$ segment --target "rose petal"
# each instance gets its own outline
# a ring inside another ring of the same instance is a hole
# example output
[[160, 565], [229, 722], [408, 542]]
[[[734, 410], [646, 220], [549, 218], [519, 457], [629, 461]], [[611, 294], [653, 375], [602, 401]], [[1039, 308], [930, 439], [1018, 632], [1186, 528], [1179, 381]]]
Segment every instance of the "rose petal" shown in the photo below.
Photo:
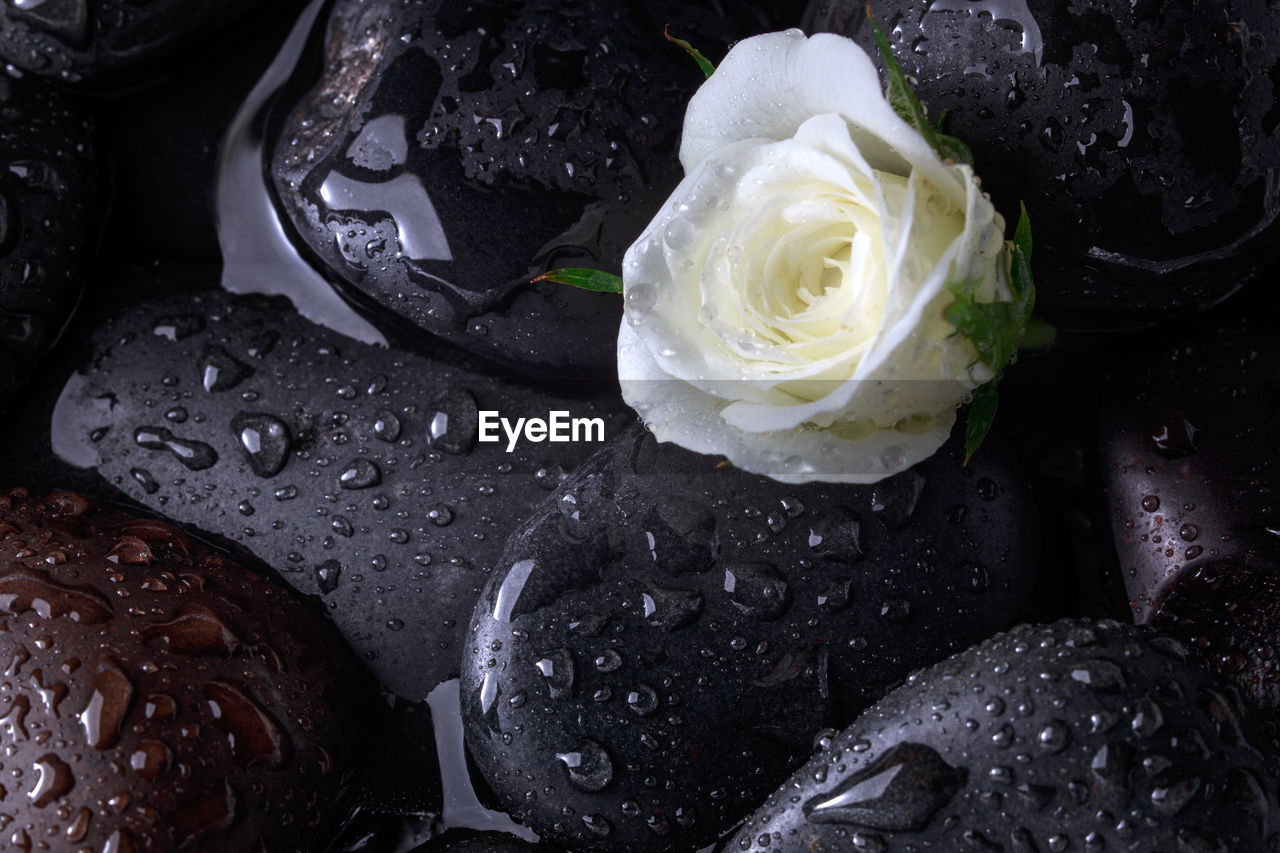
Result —
[[897, 115], [882, 94], [882, 85], [872, 60], [853, 41], [829, 33], [806, 38], [799, 29], [751, 37], [737, 44], [692, 98], [685, 119], [680, 155], [685, 172], [723, 146], [751, 138], [790, 139], [811, 116], [836, 112], [849, 123], [856, 147], [874, 168], [905, 175], [915, 165], [936, 186], [956, 198], [964, 197], [964, 189], [920, 134]]
[[734, 466], [787, 483], [818, 481], [872, 484], [929, 457], [947, 440], [956, 419], [953, 408], [939, 414], [932, 430], [919, 435], [890, 429], [879, 430], [860, 442], [843, 439], [825, 430], [770, 432], [746, 432], [728, 424], [720, 415], [726, 402], [664, 372], [632, 329], [624, 323], [619, 333], [618, 356], [622, 394], [627, 403], [635, 408], [658, 440], [674, 442], [696, 452], [725, 456]]

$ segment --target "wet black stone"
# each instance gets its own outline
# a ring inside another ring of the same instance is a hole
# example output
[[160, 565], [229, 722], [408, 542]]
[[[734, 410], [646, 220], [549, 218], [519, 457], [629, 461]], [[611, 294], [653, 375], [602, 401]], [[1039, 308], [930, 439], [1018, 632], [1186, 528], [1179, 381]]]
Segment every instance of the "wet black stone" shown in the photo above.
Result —
[[84, 266], [95, 241], [98, 172], [91, 123], [84, 103], [51, 90], [43, 82], [0, 75], [0, 410], [30, 374], [37, 360], [54, 344], [68, 320], [83, 286]]
[[[357, 343], [303, 320], [279, 300], [233, 297], [217, 291], [145, 302], [99, 329], [84, 373], [72, 378], [54, 413], [55, 450], [72, 462], [95, 467], [104, 481], [149, 508], [245, 547], [302, 592], [323, 594], [330, 613], [355, 650], [387, 687], [411, 699], [422, 699], [434, 686], [457, 671], [460, 642], [479, 590], [498, 559], [507, 533], [548, 494], [534, 475], [551, 458], [570, 471], [595, 448], [591, 443], [535, 444], [476, 443], [469, 454], [440, 453], [430, 443], [431, 401], [451, 388], [465, 388], [479, 404], [512, 417], [539, 416], [560, 408], [582, 417], [604, 416], [610, 431], [633, 418], [617, 401], [565, 398], [482, 377], [409, 353]], [[253, 373], [230, 390], [206, 393], [203, 356], [211, 347], [253, 367]], [[180, 336], [154, 332], [183, 312], [204, 316], [206, 323]], [[397, 440], [379, 438], [376, 423], [392, 411], [401, 425]], [[189, 414], [181, 425], [164, 420], [161, 414], [180, 404]], [[256, 457], [244, 445], [247, 426], [258, 428]], [[270, 443], [275, 430], [290, 437], [287, 447]]]
[[[621, 435], [578, 470], [514, 534], [474, 613], [465, 648], [461, 692], [470, 751], [500, 802], [544, 838], [576, 848], [693, 850], [717, 838], [809, 755], [815, 731], [847, 722], [910, 671], [1005, 627], [1028, 597], [1039, 556], [1038, 529], [1027, 479], [995, 441], [963, 469], [954, 444], [912, 472], [928, 481], [911, 519], [895, 532], [876, 526], [860, 537], [847, 526], [858, 515], [872, 513], [873, 486], [785, 485], [734, 469], [717, 469], [716, 460], [659, 443], [638, 429]], [[562, 756], [577, 753], [584, 738], [592, 741], [593, 768], [608, 762], [610, 774], [591, 774], [592, 785], [577, 784]], [[813, 529], [830, 530], [832, 560], [811, 554]], [[973, 486], [979, 476], [1000, 484], [997, 498], [983, 502]], [[944, 517], [957, 501], [970, 507], [966, 521], [953, 526]], [[971, 564], [989, 567], [991, 583], [973, 590]], [[547, 672], [566, 672], [572, 662], [572, 682], [550, 683]], [[884, 607], [910, 614], [905, 622], [880, 616]]]
[[661, 36], [667, 23], [717, 59], [732, 41], [763, 29], [763, 16], [741, 4], [653, 2], [425, 2], [341, 0], [313, 35], [312, 62], [302, 64], [291, 87], [303, 93], [273, 135], [271, 169], [284, 218], [340, 291], [378, 325], [421, 340], [421, 329], [515, 370], [560, 380], [612, 377], [620, 302], [616, 296], [529, 280], [547, 269], [587, 266], [619, 272], [622, 254], [682, 177], [676, 151], [685, 106], [702, 79], [694, 64]]
[[1280, 430], [1280, 316], [1256, 307], [1186, 330], [1177, 343], [1149, 347], [1136, 371], [1115, 367], [1099, 426], [1100, 458], [1119, 570], [1137, 621], [1150, 621], [1187, 643], [1204, 663], [1234, 681], [1250, 699], [1273, 712], [1280, 711], [1280, 679], [1276, 674], [1280, 635]]
[[[1094, 3], [970, 3], [965, 0], [902, 0], [875, 4], [874, 12], [890, 32], [895, 53], [933, 117], [947, 111], [947, 130], [972, 146], [979, 175], [1008, 220], [1024, 199], [1034, 224], [1037, 306], [1061, 325], [1138, 325], [1217, 302], [1264, 274], [1280, 253], [1280, 192], [1272, 175], [1280, 161], [1280, 104], [1272, 81], [1280, 60], [1280, 22], [1264, 3], [1242, 0], [1218, 4], [1116, 0]], [[861, 0], [815, 0], [806, 12], [807, 27], [849, 34], [875, 55]]]
[[0, 5], [0, 58], [22, 71], [68, 83], [99, 83], [147, 68], [178, 55], [229, 18], [241, 15], [259, 4], [260, 0], [45, 0], [33, 3], [5, 0]]
[[[1192, 833], [1212, 850], [1263, 850], [1280, 825], [1280, 807], [1275, 797], [1277, 743], [1273, 734], [1209, 673], [1168, 653], [1170, 641], [1146, 630], [1108, 621], [1064, 620], [1047, 626], [1022, 625], [916, 674], [865, 713], [787, 781], [725, 845], [727, 850], [803, 853], [814, 850], [1128, 850], [1146, 852], [1202, 848], [1182, 846]], [[1123, 669], [1125, 689], [1102, 692], [1072, 676], [1101, 660]]]

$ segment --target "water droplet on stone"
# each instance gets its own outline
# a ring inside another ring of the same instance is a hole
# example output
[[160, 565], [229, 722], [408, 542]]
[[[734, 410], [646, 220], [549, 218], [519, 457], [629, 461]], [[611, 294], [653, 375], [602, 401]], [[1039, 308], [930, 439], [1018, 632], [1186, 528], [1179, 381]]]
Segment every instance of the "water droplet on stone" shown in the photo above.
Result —
[[609, 755], [603, 746], [595, 740], [583, 739], [572, 751], [556, 753], [555, 757], [565, 766], [570, 783], [581, 790], [594, 793], [603, 790], [613, 779], [613, 767]]
[[202, 351], [198, 364], [204, 389], [208, 392], [218, 392], [233, 389], [254, 373], [253, 369], [233, 357], [220, 346], [209, 345]]
[[211, 446], [203, 442], [178, 438], [167, 429], [154, 427], [143, 427], [135, 430], [134, 439], [137, 444], [146, 449], [167, 451], [189, 470], [203, 470], [211, 467], [217, 462], [218, 456]]
[[339, 475], [338, 480], [339, 486], [344, 489], [355, 490], [372, 487], [380, 484], [382, 480], [381, 469], [371, 461], [363, 459], [355, 459], [348, 463]]
[[341, 563], [335, 559], [330, 559], [316, 567], [315, 574], [318, 586], [322, 594], [328, 594], [337, 589], [342, 569]]
[[876, 830], [905, 832], [923, 829], [933, 814], [948, 803], [965, 783], [967, 774], [947, 764], [936, 751], [924, 744], [902, 743], [891, 748], [862, 770], [847, 777], [831, 790], [809, 800], [802, 806], [807, 817], [813, 822], [849, 824]]
[[280, 472], [288, 459], [291, 443], [291, 436], [287, 426], [278, 418], [267, 414], [242, 412], [232, 420], [231, 428], [247, 458], [251, 469], [259, 477], [272, 477]]
[[769, 563], [758, 562], [754, 563], [734, 563], [725, 565], [723, 587], [730, 596], [730, 600], [738, 610], [755, 619], [772, 620], [782, 615], [790, 604], [790, 590], [786, 582]]
[[454, 387], [447, 390], [438, 402], [429, 422], [429, 432], [432, 447], [454, 454], [463, 455], [470, 453], [477, 439], [479, 415], [474, 397], [464, 389]]

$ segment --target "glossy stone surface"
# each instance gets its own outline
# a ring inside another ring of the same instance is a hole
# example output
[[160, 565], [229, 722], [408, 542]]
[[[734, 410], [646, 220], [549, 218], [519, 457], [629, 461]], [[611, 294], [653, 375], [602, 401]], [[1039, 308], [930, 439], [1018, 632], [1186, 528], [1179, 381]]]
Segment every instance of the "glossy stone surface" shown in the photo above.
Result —
[[0, 409], [4, 408], [67, 323], [82, 289], [86, 263], [94, 245], [97, 214], [98, 168], [87, 107], [77, 100], [54, 91], [40, 82], [0, 76]]
[[369, 684], [329, 624], [283, 588], [268, 582], [160, 521], [128, 515], [68, 492], [34, 496], [13, 488], [0, 496], [0, 656], [0, 726], [5, 746], [4, 843], [13, 850], [320, 850], [341, 814], [342, 797], [373, 736]]
[[[1015, 218], [1019, 200], [1026, 201], [1036, 234], [1035, 259], [1039, 307], [1056, 321], [1070, 325], [1141, 325], [1214, 303], [1261, 277], [1280, 253], [1279, 112], [1272, 71], [1280, 60], [1280, 17], [1263, 3], [1243, 0], [1215, 4], [1116, 0], [1027, 4], [1024, 0], [900, 0], [875, 4], [874, 12], [890, 32], [895, 54], [933, 118], [947, 112], [946, 128], [973, 147], [978, 174], [1007, 218]], [[810, 29], [846, 33], [875, 53], [860, 0], [814, 0], [805, 15]]]
[[508, 454], [505, 443], [478, 442], [477, 411], [488, 408], [508, 417], [547, 417], [552, 410], [630, 422], [633, 416], [614, 400], [576, 399], [489, 379], [423, 357], [351, 341], [300, 318], [279, 301], [210, 292], [143, 304], [98, 331], [88, 368], [69, 383], [54, 414], [54, 449], [71, 463], [95, 468], [108, 483], [148, 507], [244, 546], [304, 593], [321, 595], [338, 627], [387, 688], [416, 701], [456, 671], [461, 638], [480, 589], [496, 564], [507, 535], [595, 445], [587, 441], [560, 444], [521, 442]]
[[658, 443], [638, 428], [622, 435], [583, 466], [515, 533], [476, 609], [467, 638], [461, 687], [464, 719], [473, 757], [503, 806], [543, 837], [576, 849], [698, 849], [732, 826], [808, 755], [815, 732], [847, 722], [908, 672], [1007, 626], [1024, 603], [1034, 578], [1040, 546], [1029, 486], [1018, 466], [994, 444], [962, 469], [954, 445], [927, 462], [877, 486], [786, 485], [715, 464], [717, 460]]
[[621, 305], [617, 296], [529, 280], [547, 269], [587, 266], [618, 272], [624, 252], [682, 176], [676, 153], [683, 110], [702, 77], [691, 60], [662, 38], [665, 23], [717, 58], [732, 40], [760, 30], [765, 19], [738, 4], [710, 4], [570, 2], [426, 2], [338, 2], [297, 73], [287, 117], [275, 117], [271, 167], [282, 215], [339, 291], [383, 328], [420, 339], [424, 330], [517, 371], [552, 378], [611, 378]]
[[1280, 621], [1276, 593], [1280, 586], [1280, 437], [1276, 425], [1280, 420], [1280, 322], [1275, 311], [1255, 310], [1219, 318], [1183, 335], [1179, 343], [1152, 350], [1136, 372], [1116, 366], [1099, 431], [1101, 469], [1106, 488], [1119, 567], [1138, 622], [1150, 621], [1185, 641], [1205, 663], [1238, 683], [1247, 697], [1273, 712], [1280, 709]]
[[[0, 4], [0, 59], [22, 71], [68, 83], [104, 83], [127, 72], [147, 69], [189, 47], [222, 22], [252, 9], [260, 0], [3, 0]], [[297, 5], [297, 0], [278, 0]]]
[[1280, 821], [1275, 795], [1277, 742], [1219, 681], [1188, 661], [1188, 650], [1173, 639], [1110, 621], [1065, 620], [1046, 626], [1021, 626], [916, 674], [846, 730], [820, 744], [819, 753], [789, 779], [726, 845], [726, 850], [818, 853], [837, 850], [914, 851], [1172, 851], [1266, 850], [1276, 842]]

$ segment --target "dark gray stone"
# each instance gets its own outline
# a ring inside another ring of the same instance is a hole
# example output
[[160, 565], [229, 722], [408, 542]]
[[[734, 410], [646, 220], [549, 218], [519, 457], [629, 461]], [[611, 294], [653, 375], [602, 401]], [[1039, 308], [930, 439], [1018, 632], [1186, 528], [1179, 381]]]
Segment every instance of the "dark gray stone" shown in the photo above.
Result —
[[98, 172], [91, 124], [85, 104], [58, 93], [41, 82], [0, 75], [0, 411], [30, 374], [37, 360], [54, 344], [68, 320], [83, 287], [84, 266], [95, 243]]
[[[874, 12], [890, 34], [895, 54], [933, 118], [947, 111], [946, 129], [972, 146], [978, 173], [1008, 220], [1016, 219], [1019, 200], [1026, 202], [1034, 228], [1038, 306], [1061, 325], [1139, 325], [1217, 302], [1264, 274], [1280, 254], [1280, 132], [1280, 103], [1275, 96], [1274, 71], [1280, 61], [1280, 13], [1259, 0], [1212, 3], [1111, 0], [1086, 3], [1028, 3], [1024, 0], [899, 0], [874, 4]], [[807, 27], [850, 35], [875, 55], [862, 0], [815, 0], [806, 12]]]
[[261, 0], [0, 0], [0, 58], [22, 71], [68, 83], [102, 83], [129, 71], [136, 72], [181, 53], [225, 20], [250, 11]]
[[1164, 851], [1265, 850], [1280, 825], [1275, 793], [1277, 742], [1258, 720], [1245, 711], [1231, 691], [1186, 658], [1187, 650], [1170, 637], [1109, 621], [1064, 620], [1050, 625], [1018, 627], [916, 674], [829, 742], [785, 783], [727, 843], [725, 850], [800, 853], [843, 850]]
[[[1029, 596], [1041, 546], [1028, 481], [995, 440], [964, 469], [954, 444], [910, 472], [928, 485], [906, 490], [913, 499], [885, 525], [874, 510], [878, 486], [784, 485], [654, 440], [639, 428], [621, 435], [568, 479], [515, 533], [475, 612], [466, 644], [461, 687], [468, 743], [478, 766], [503, 806], [544, 837], [573, 848], [695, 850], [726, 831], [808, 756], [815, 732], [847, 722], [909, 672], [1007, 626]], [[980, 482], [996, 491], [988, 501]]]
[[[476, 598], [498, 560], [506, 536], [556, 485], [540, 481], [537, 472], [555, 464], [569, 471], [595, 448], [591, 443], [521, 443], [509, 454], [504, 443], [477, 443], [462, 454], [433, 447], [430, 428], [442, 400], [464, 388], [479, 408], [495, 409], [507, 417], [546, 417], [551, 409], [628, 424], [633, 416], [612, 399], [573, 399], [486, 378], [411, 354], [355, 342], [301, 319], [278, 300], [240, 298], [214, 291], [145, 303], [104, 326], [95, 337], [93, 360], [68, 385], [53, 416], [54, 449], [70, 461], [95, 468], [108, 483], [149, 508], [246, 548], [304, 593], [322, 595], [332, 617], [354, 649], [389, 689], [416, 700], [457, 671], [460, 643]], [[209, 380], [207, 353], [215, 350], [250, 369], [232, 388]], [[400, 426], [395, 441], [377, 431], [391, 412]]]
[[618, 273], [624, 253], [683, 175], [676, 154], [684, 108], [703, 78], [692, 61], [662, 37], [664, 23], [717, 59], [731, 41], [763, 29], [763, 17], [741, 3], [635, 3], [472, 0], [421, 2], [337, 2], [292, 87], [306, 90], [274, 133], [271, 167], [283, 217], [338, 290], [382, 328], [421, 340], [423, 330], [517, 371], [552, 378], [612, 378], [620, 297], [530, 280], [548, 269], [589, 266]]

